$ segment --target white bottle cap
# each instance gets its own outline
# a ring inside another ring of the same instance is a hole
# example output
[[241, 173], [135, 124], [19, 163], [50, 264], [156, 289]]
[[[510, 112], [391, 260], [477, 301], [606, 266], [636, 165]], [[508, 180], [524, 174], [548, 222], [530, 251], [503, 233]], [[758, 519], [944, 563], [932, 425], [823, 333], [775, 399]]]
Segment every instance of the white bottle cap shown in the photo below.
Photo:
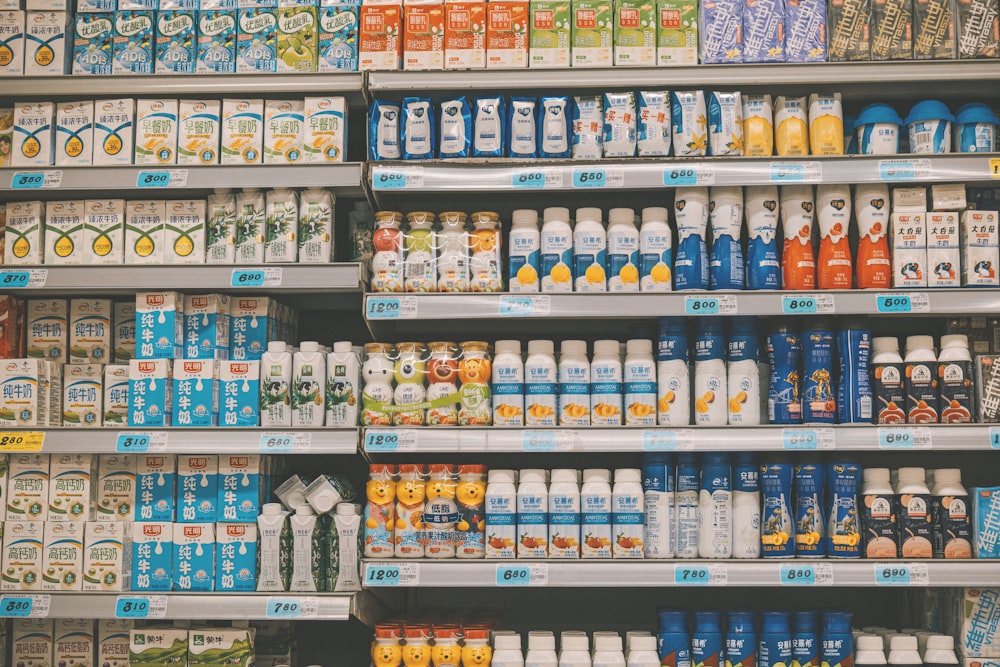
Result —
[[300, 344], [300, 352], [310, 353], [318, 351], [319, 347], [319, 343], [315, 341], [302, 341]]
[[890, 649], [892, 652], [901, 651], [912, 651], [916, 652], [918, 649], [918, 643], [916, 637], [909, 635], [897, 635], [891, 638]]
[[931, 650], [954, 651], [954, 637], [943, 635], [933, 635], [927, 638], [926, 649], [930, 651]]
[[884, 649], [882, 637], [878, 635], [863, 635], [858, 637], [856, 646], [859, 651], [875, 651], [884, 652]]
[[519, 209], [512, 212], [512, 225], [517, 226], [533, 226], [537, 227], [538, 223], [538, 215], [537, 211], [530, 209]]
[[863, 481], [871, 483], [880, 483], [888, 484], [891, 478], [890, 470], [887, 468], [865, 468], [863, 471]]
[[563, 652], [590, 652], [588, 636], [584, 633], [574, 633], [563, 633], [561, 637], [561, 648]]
[[315, 516], [315, 513], [313, 509], [310, 505], [306, 504], [307, 505], [301, 505], [296, 508], [296, 516]]
[[603, 356], [609, 356], [620, 357], [620, 343], [616, 340], [597, 340], [594, 344], [594, 357]]
[[577, 484], [577, 471], [574, 469], [555, 469], [551, 471], [551, 484], [560, 483], [568, 483]]
[[968, 349], [968, 336], [960, 334], [941, 335], [941, 348], [942, 350], [951, 348]]
[[590, 483], [597, 482], [610, 483], [611, 474], [609, 469], [585, 469], [583, 472], [583, 479], [584, 483]]
[[664, 207], [647, 207], [642, 210], [642, 222], [666, 222], [668, 219], [668, 210]]
[[647, 339], [629, 339], [626, 344], [626, 355], [633, 355], [652, 356], [652, 341]]
[[570, 218], [570, 212], [568, 208], [562, 207], [550, 207], [543, 210], [543, 218], [544, 222], [557, 221], [563, 221], [568, 222]]
[[602, 634], [595, 636], [595, 648], [597, 652], [622, 652], [622, 640], [620, 636], [616, 634]]
[[934, 480], [936, 485], [961, 485], [961, 469], [955, 468], [936, 469]]
[[925, 335], [915, 335], [906, 337], [906, 349], [908, 353], [913, 350], [921, 349], [934, 350], [934, 340], [933, 336]]
[[587, 357], [587, 345], [586, 341], [578, 340], [563, 340], [560, 345], [560, 351], [563, 356], [571, 355]]
[[521, 345], [519, 340], [497, 340], [494, 347], [496, 355], [505, 354], [511, 354], [519, 356], [521, 355]]
[[554, 343], [550, 340], [530, 340], [528, 343], [528, 355], [543, 355], [554, 356]]
[[576, 220], [578, 223], [586, 220], [602, 222], [603, 213], [601, 209], [596, 207], [585, 207], [576, 209]]
[[[555, 651], [555, 637], [551, 632], [539, 631], [529, 631], [528, 648], [529, 651], [535, 650], [542, 651]], [[526, 471], [522, 471], [522, 476]]]
[[924, 468], [916, 467], [903, 467], [898, 469], [898, 477], [900, 485], [904, 485], [908, 483], [925, 484], [925, 473]]
[[286, 351], [286, 343], [283, 341], [270, 341], [267, 345], [267, 352], [272, 353], [281, 353]]
[[308, 504], [312, 506], [318, 514], [324, 514], [329, 512], [344, 499], [339, 494], [330, 484], [326, 484], [314, 490], [308, 494]]
[[344, 353], [349, 353], [353, 351], [353, 346], [351, 341], [338, 341], [333, 343], [333, 353], [339, 354]]
[[283, 506], [279, 503], [265, 503], [262, 508], [262, 514], [265, 516], [274, 516], [281, 515], [283, 511]]
[[875, 337], [872, 341], [872, 348], [875, 353], [884, 352], [899, 352], [899, 343], [897, 337]]
[[635, 211], [630, 208], [613, 208], [609, 210], [608, 219], [609, 223], [617, 223], [634, 224], [635, 216]]
[[541, 469], [522, 469], [520, 472], [520, 481], [522, 484], [529, 483], [545, 483], [546, 479], [546, 471]]
[[521, 651], [521, 638], [519, 634], [515, 633], [496, 633], [493, 638], [494, 650], [497, 651], [504, 650]]
[[491, 469], [488, 473], [488, 483], [513, 483], [515, 478], [514, 471], [505, 469]]
[[626, 483], [633, 482], [637, 483], [642, 481], [641, 472], [639, 469], [626, 468], [624, 469], [615, 469], [615, 483], [621, 482]]
[[631, 651], [639, 651], [648, 652], [657, 650], [657, 638], [650, 635], [637, 635], [632, 637], [630, 647]]
[[360, 506], [349, 503], [341, 503], [336, 506], [336, 515], [341, 516], [355, 516], [360, 514]]

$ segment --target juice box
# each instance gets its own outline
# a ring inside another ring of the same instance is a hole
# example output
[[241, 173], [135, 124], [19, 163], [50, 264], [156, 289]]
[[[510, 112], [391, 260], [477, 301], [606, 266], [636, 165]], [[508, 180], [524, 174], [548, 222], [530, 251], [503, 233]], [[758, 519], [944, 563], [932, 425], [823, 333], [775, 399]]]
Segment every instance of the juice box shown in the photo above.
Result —
[[129, 302], [115, 302], [114, 307], [114, 350], [115, 363], [120, 364], [126, 363], [135, 356], [136, 338], [136, 306], [135, 301]]
[[135, 101], [131, 99], [117, 99], [115, 100], [99, 100], [95, 102], [94, 144], [93, 157], [93, 165], [131, 165], [134, 148], [134, 129]]
[[254, 663], [254, 630], [245, 628], [213, 628], [204, 630], [195, 630], [190, 633], [189, 654], [189, 664], [193, 667], [252, 667]]
[[[50, 474], [48, 505], [48, 522], [81, 522], [91, 520], [91, 478], [94, 459], [90, 454], [62, 454], [52, 456], [50, 462]], [[100, 367], [80, 366], [66, 366], [67, 370], [93, 369], [89, 373], [100, 378]]]
[[317, 7], [311, 6], [279, 7], [277, 30], [277, 72], [284, 73], [315, 72], [317, 68], [317, 46], [318, 36]]
[[189, 74], [194, 73], [197, 60], [197, 32], [196, 13], [192, 10], [171, 10], [158, 12], [155, 45], [156, 64], [155, 69], [156, 74]]
[[654, 66], [656, 61], [656, 16], [654, 0], [619, 0], [615, 2], [614, 15], [615, 66]]
[[184, 315], [185, 359], [219, 360], [228, 359], [230, 330], [230, 301], [228, 296], [219, 294], [185, 296]]
[[180, 455], [177, 461], [177, 484], [179, 499], [179, 509], [176, 520], [180, 523], [215, 523], [217, 519], [219, 456], [189, 455]]
[[178, 122], [178, 103], [176, 99], [157, 99], [153, 100], [141, 99], [136, 101], [135, 144], [135, 164], [175, 164], [177, 160]]
[[831, 62], [870, 60], [870, 38], [871, 0], [829, 0], [828, 14], [829, 58]]
[[161, 200], [134, 200], [126, 203], [124, 260], [126, 264], [162, 264], [164, 260], [165, 220], [165, 202]]
[[41, 590], [41, 576], [43, 560], [43, 543], [44, 523], [39, 521], [6, 521], [4, 525], [2, 565], [2, 575], [0, 575], [0, 591], [28, 591]]
[[219, 366], [220, 388], [220, 410], [219, 425], [231, 427], [259, 427], [259, 409], [260, 369], [258, 361], [220, 361]]
[[656, 9], [657, 13], [657, 64], [661, 66], [668, 65], [695, 65], [698, 60], [698, 13], [697, 4], [691, 0], [658, 0]]
[[444, 0], [405, 0], [404, 5], [405, 28], [403, 38], [403, 70], [442, 70], [444, 65], [445, 13]]
[[341, 162], [345, 159], [345, 147], [347, 128], [347, 112], [345, 99], [341, 97], [306, 97], [304, 104], [303, 163], [318, 163]]
[[173, 427], [211, 427], [218, 425], [218, 387], [215, 361], [178, 359], [174, 361], [173, 382]]
[[110, 299], [74, 299], [70, 301], [69, 330], [69, 364], [97, 364], [106, 363], [111, 359], [112, 303]]
[[169, 200], [165, 202], [166, 218], [164, 227], [165, 237], [164, 249], [166, 264], [204, 264], [205, 256], [206, 203], [203, 198], [193, 200]]
[[532, 0], [529, 4], [529, 68], [564, 68], [570, 66], [571, 31], [570, 0]]
[[61, 103], [57, 106], [56, 115], [56, 149], [55, 164], [68, 166], [77, 165], [91, 165], [93, 155], [93, 137], [94, 105], [92, 101]]
[[173, 538], [172, 589], [179, 591], [212, 591], [214, 587], [215, 535], [215, 523], [184, 523], [175, 525]]
[[264, 149], [263, 162], [270, 164], [294, 164], [303, 160], [304, 104], [303, 100], [267, 100], [265, 104], [264, 117]]
[[84, 241], [83, 246], [84, 258], [83, 263], [89, 265], [109, 265], [122, 264], [124, 260], [124, 236], [125, 202], [120, 199], [112, 200], [85, 200]]
[[97, 75], [106, 76], [112, 73], [114, 59], [115, 15], [109, 12], [105, 13], [87, 14], [81, 13], [76, 15], [74, 25], [73, 59], [71, 72], [75, 75]]
[[168, 667], [172, 665], [187, 665], [188, 630], [184, 629], [164, 628], [148, 628], [138, 630], [134, 629], [130, 632], [129, 653], [129, 665], [140, 665], [144, 667]]
[[997, 28], [1000, 9], [996, 0], [957, 0], [955, 5], [956, 19], [958, 26], [958, 48], [959, 58], [965, 59], [976, 58], [996, 58], [1000, 53], [1000, 32]]
[[178, 164], [217, 164], [219, 159], [219, 148], [221, 132], [220, 120], [221, 102], [217, 100], [180, 100], [179, 105], [178, 154]]
[[125, 553], [130, 550], [130, 526], [123, 522], [87, 522], [85, 531], [83, 591], [107, 592], [129, 590], [127, 573], [125, 567]]
[[259, 455], [223, 455], [219, 457], [218, 522], [254, 522], [259, 513], [261, 459]]
[[221, 164], [253, 164], [262, 162], [264, 134], [264, 100], [224, 99], [222, 105]]
[[115, 15], [115, 31], [113, 45], [114, 60], [111, 71], [116, 75], [136, 74], [148, 75], [153, 73], [155, 59], [154, 48], [155, 12], [146, 10], [119, 10]]
[[29, 265], [42, 264], [44, 256], [44, 225], [45, 203], [38, 201], [12, 202], [6, 205], [6, 214], [4, 258], [4, 264], [13, 265]]
[[237, 13], [231, 10], [219, 10], [215, 11], [200, 11], [198, 17], [197, 60], [196, 73], [235, 73], [236, 69]]
[[22, 76], [24, 72], [24, 50], [25, 12], [15, 9], [5, 9], [0, 12], [0, 43], [5, 45], [4, 52], [0, 54], [0, 77], [15, 76]]
[[11, 426], [24, 426], [47, 425], [47, 397], [42, 376], [44, 363], [36, 359], [16, 359], [3, 361], [0, 372], [0, 425]]
[[785, 0], [754, 0], [746, 2], [743, 12], [743, 62], [750, 63], [784, 62], [785, 20], [786, 9]]
[[134, 359], [129, 362], [129, 426], [139, 426], [160, 427], [171, 426], [172, 416], [172, 388], [170, 366], [170, 361], [166, 359], [156, 359], [148, 360]]
[[84, 250], [84, 202], [80, 200], [50, 202], [46, 207], [45, 224], [45, 263], [57, 265], [81, 264]]
[[125, 365], [110, 365], [104, 366], [104, 400], [103, 423], [104, 427], [124, 427], [128, 421], [129, 366]]
[[41, 522], [47, 520], [49, 477], [49, 459], [48, 455], [30, 454], [15, 454], [9, 458], [9, 473], [7, 497], [7, 518], [11, 521]]
[[25, 40], [25, 63], [24, 72], [26, 76], [59, 76], [67, 73], [70, 53], [66, 42], [69, 23], [69, 14], [64, 11], [28, 11], [26, 17]]
[[610, 67], [613, 63], [614, 48], [613, 44], [614, 26], [614, 17], [613, 2], [609, 0], [573, 0], [571, 4], [572, 20], [572, 67]]
[[528, 8], [529, 4], [528, 0], [497, 0], [487, 3], [486, 28], [486, 69], [513, 69], [526, 68], [528, 64]]
[[26, 619], [14, 619], [12, 624], [13, 636], [11, 653], [17, 661], [37, 667], [53, 667], [52, 657], [53, 653], [53, 620], [38, 618], [28, 618]]
[[15, 167], [24, 166], [47, 166], [54, 163], [54, 127], [55, 105], [50, 102], [33, 102], [29, 103], [14, 103], [14, 144], [12, 148], [11, 165]]
[[94, 629], [93, 619], [83, 618], [64, 618], [54, 620], [53, 664], [58, 665], [65, 665], [69, 667], [83, 667], [94, 664], [95, 660]]
[[[242, 298], [234, 299], [231, 321], [230, 359], [235, 361], [252, 360], [260, 360], [261, 355], [266, 351], [267, 344], [270, 300], [265, 297], [260, 298]], [[256, 323], [255, 327], [250, 325]]]
[[96, 498], [96, 521], [111, 522], [131, 521], [134, 517], [134, 511], [136, 500], [136, 460], [134, 456], [125, 454], [115, 454], [111, 455], [101, 455], [98, 460], [98, 478]]
[[132, 627], [132, 621], [128, 619], [99, 619], [97, 623], [97, 653], [100, 657], [102, 667], [129, 667], [129, 633]]
[[138, 359], [171, 359], [183, 357], [183, 316], [184, 296], [177, 292], [154, 292], [138, 293], [136, 297], [137, 345], [136, 351]]
[[928, 212], [927, 221], [928, 287], [959, 287], [961, 283], [960, 272], [961, 258], [958, 212]]
[[785, 27], [786, 31], [785, 56], [786, 62], [823, 62], [827, 61], [826, 18], [826, 4], [824, 0], [800, 0], [796, 2], [788, 2], [786, 8]]
[[743, 62], [743, 0], [707, 0], [699, 5], [699, 31], [701, 63], [712, 64], [739, 63]]
[[216, 558], [215, 569], [217, 582], [216, 591], [255, 592], [257, 584], [257, 525], [253, 522], [246, 523], [216, 523]]
[[[62, 416], [63, 426], [92, 428], [103, 426], [103, 367], [99, 364], [88, 364], [86, 365], [66, 365], [64, 373], [64, 394]], [[50, 502], [50, 513], [52, 508]]]
[[173, 542], [173, 532], [174, 524], [167, 522], [134, 522], [132, 526], [132, 590], [143, 591], [169, 591], [172, 583]]
[[175, 505], [176, 459], [174, 455], [152, 454], [138, 455], [136, 465], [137, 505], [135, 521], [173, 522], [175, 517]]
[[45, 524], [43, 546], [42, 579], [42, 590], [53, 591], [80, 591], [82, 586], [85, 521], [55, 522], [50, 521]]
[[872, 60], [908, 60], [913, 58], [913, 25], [912, 0], [872, 0], [870, 53]]
[[403, 9], [400, 0], [373, 0], [362, 4], [359, 10], [359, 71], [386, 70], [399, 70], [402, 53]]
[[914, 25], [913, 52], [914, 59], [956, 59], [956, 50], [955, 5], [954, 0], [913, 0]]
[[962, 213], [960, 231], [961, 235], [962, 269], [961, 286], [1000, 286], [1000, 279], [997, 272], [1000, 267], [1000, 239], [998, 239], [998, 215], [997, 211], [967, 210]]
[[52, 360], [64, 364], [67, 358], [68, 340], [68, 301], [59, 299], [33, 299], [28, 301], [28, 331], [27, 354], [31, 358]]
[[343, 71], [353, 72], [358, 70], [358, 20], [359, 2], [336, 3], [327, 1], [321, 3], [318, 9], [318, 52], [317, 71], [325, 73]]
[[893, 247], [892, 251], [893, 277], [893, 287], [927, 286], [927, 240], [924, 213], [904, 213], [892, 212], [891, 220]]
[[236, 73], [274, 73], [277, 69], [277, 31], [278, 17], [276, 8], [255, 7], [238, 9], [238, 28], [236, 54]]

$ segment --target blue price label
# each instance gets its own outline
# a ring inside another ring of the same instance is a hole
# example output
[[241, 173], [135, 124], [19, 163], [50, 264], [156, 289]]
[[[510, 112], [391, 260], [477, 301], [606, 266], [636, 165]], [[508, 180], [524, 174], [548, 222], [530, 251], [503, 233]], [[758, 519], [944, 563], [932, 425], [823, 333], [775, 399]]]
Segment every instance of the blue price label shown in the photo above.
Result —
[[814, 430], [804, 429], [784, 429], [782, 435], [783, 448], [787, 450], [812, 450], [818, 447], [817, 435]]
[[585, 169], [575, 168], [573, 171], [573, 188], [604, 188], [607, 182], [605, 169], [589, 168]]
[[533, 315], [534, 307], [534, 297], [501, 296], [499, 303], [499, 315], [505, 317], [529, 317]]
[[0, 288], [7, 289], [18, 289], [28, 287], [31, 275], [29, 271], [2, 271], [0, 274]]
[[368, 302], [366, 316], [370, 319], [396, 319], [400, 317], [401, 307], [399, 298], [393, 297], [369, 297]]
[[665, 168], [663, 174], [663, 181], [665, 186], [693, 186], [697, 184], [697, 171], [690, 168]]
[[815, 297], [809, 296], [786, 296], [782, 296], [782, 312], [785, 314], [813, 314], [817, 313], [817, 302]]
[[401, 572], [399, 566], [385, 565], [369, 565], [366, 572], [365, 585], [370, 587], [383, 586], [397, 586], [400, 582]]
[[265, 272], [262, 270], [235, 270], [232, 272], [231, 283], [231, 287], [260, 287], [264, 285], [265, 279]]
[[280, 619], [294, 619], [300, 616], [302, 609], [302, 604], [300, 600], [296, 598], [269, 598], [267, 604], [267, 618]]
[[878, 313], [910, 313], [912, 310], [912, 303], [909, 295], [901, 294], [899, 295], [878, 295], [876, 303]]
[[890, 565], [875, 565], [875, 580], [877, 585], [909, 585], [911, 580], [909, 565], [903, 565], [894, 564]]
[[291, 453], [294, 448], [294, 435], [288, 434], [265, 433], [260, 436], [259, 445], [259, 450], [263, 453]]
[[879, 165], [880, 180], [884, 182], [905, 181], [913, 181], [916, 177], [916, 170], [913, 161], [881, 161]]
[[541, 189], [545, 187], [546, 180], [544, 171], [538, 170], [515, 170], [512, 174], [512, 187], [516, 189]]
[[709, 570], [707, 566], [686, 566], [676, 565], [674, 569], [674, 581], [675, 585], [708, 585], [710, 580]]
[[555, 451], [557, 448], [557, 436], [554, 432], [534, 431], [525, 431], [522, 435], [522, 450], [538, 452], [543, 451]]
[[780, 579], [782, 585], [814, 585], [816, 581], [814, 566], [798, 566], [786, 565], [780, 567]]
[[26, 618], [30, 616], [33, 608], [33, 598], [29, 596], [20, 597], [16, 596], [4, 596], [0, 601], [0, 617]]
[[771, 165], [771, 173], [770, 178], [771, 182], [782, 183], [789, 183], [802, 182], [806, 180], [806, 169], [804, 165], [793, 163], [778, 163]]
[[150, 610], [150, 602], [148, 598], [142, 597], [118, 597], [116, 605], [115, 618], [147, 618]]
[[677, 443], [676, 434], [671, 431], [660, 431], [648, 430], [643, 432], [643, 450], [648, 451], [668, 451], [677, 449]]
[[17, 172], [12, 175], [11, 182], [11, 189], [39, 189], [44, 186], [45, 178], [45, 174], [41, 172]]
[[136, 185], [137, 188], [160, 188], [169, 187], [171, 183], [171, 172], [167, 171], [140, 171], [137, 176]]
[[989, 433], [989, 439], [991, 448], [996, 449], [1000, 449], [1000, 428], [995, 427], [991, 427]]
[[116, 441], [116, 452], [123, 453], [139, 453], [148, 452], [151, 438], [148, 434], [118, 434]]
[[365, 433], [364, 448], [366, 452], [390, 452], [397, 451], [399, 444], [399, 434], [395, 432], [385, 431], [369, 431]]
[[914, 436], [911, 430], [903, 428], [878, 428], [879, 445], [882, 449], [908, 449], [915, 448], [916, 444]]
[[689, 296], [685, 298], [685, 315], [718, 315], [720, 310], [719, 305], [719, 300], [714, 297], [701, 297]]
[[380, 190], [386, 190], [405, 189], [407, 186], [407, 173], [404, 171], [391, 170], [382, 168], [376, 168], [373, 174], [372, 183], [373, 189]]
[[530, 585], [530, 569], [526, 566], [512, 566], [498, 565], [496, 572], [496, 586], [525, 586]]

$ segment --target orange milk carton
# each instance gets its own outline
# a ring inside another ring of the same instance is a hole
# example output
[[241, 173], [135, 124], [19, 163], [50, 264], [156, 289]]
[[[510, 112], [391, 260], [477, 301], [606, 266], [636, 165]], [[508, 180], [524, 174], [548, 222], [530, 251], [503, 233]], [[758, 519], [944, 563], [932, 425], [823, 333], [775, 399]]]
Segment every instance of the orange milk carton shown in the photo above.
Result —
[[486, 45], [487, 61], [486, 68], [507, 69], [526, 68], [528, 64], [528, 0], [493, 0], [487, 3]]
[[359, 18], [359, 71], [386, 70], [399, 70], [402, 53], [402, 42], [401, 38], [403, 14], [403, 8], [400, 0], [368, 0], [360, 7]]
[[404, 5], [403, 68], [405, 70], [442, 70], [444, 63], [444, 7], [443, 0], [405, 0]]
[[445, 69], [467, 69], [486, 68], [486, 0], [445, 0]]

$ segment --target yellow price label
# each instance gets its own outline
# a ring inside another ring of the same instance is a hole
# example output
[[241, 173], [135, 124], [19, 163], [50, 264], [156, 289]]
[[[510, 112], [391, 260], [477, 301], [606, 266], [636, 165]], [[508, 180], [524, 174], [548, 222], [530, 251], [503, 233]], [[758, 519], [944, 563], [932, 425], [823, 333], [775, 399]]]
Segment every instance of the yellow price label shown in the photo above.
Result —
[[44, 441], [45, 433], [36, 431], [8, 431], [6, 432], [0, 432], [0, 451], [5, 452], [36, 452], [42, 450]]
[[992, 158], [989, 162], [989, 168], [990, 174], [992, 178], [1000, 178], [1000, 159]]

